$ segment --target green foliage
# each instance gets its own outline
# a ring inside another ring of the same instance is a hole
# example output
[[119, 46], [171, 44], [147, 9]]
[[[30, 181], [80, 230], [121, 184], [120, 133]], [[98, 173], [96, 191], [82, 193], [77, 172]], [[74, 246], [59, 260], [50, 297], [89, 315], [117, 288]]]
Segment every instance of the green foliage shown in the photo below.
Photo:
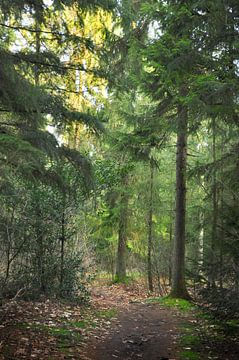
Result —
[[211, 310], [212, 314], [215, 314], [215, 316], [224, 318], [229, 319], [233, 317], [238, 317], [239, 315], [239, 307], [237, 299], [237, 292], [236, 290], [228, 289], [208, 288], [210, 289], [203, 289], [201, 290], [201, 294], [203, 297], [204, 301], [205, 301], [209, 302], [210, 306], [209, 307]]
[[80, 217], [84, 217], [84, 207], [94, 186], [92, 167], [89, 156], [67, 143], [67, 132], [73, 124], [84, 124], [85, 134], [90, 128], [92, 133], [97, 134], [104, 130], [101, 121], [104, 116], [93, 98], [89, 102], [91, 107], [75, 105], [70, 97], [65, 95], [76, 87], [75, 72], [91, 73], [91, 85], [95, 70], [87, 68], [78, 62], [64, 61], [72, 52], [74, 58], [80, 41], [82, 46], [81, 54], [96, 51], [93, 39], [75, 34], [75, 24], [66, 22], [68, 12], [74, 11], [78, 32], [84, 34], [84, 28], [88, 26], [85, 19], [89, 13], [97, 13], [99, 9], [113, 9], [113, 1], [52, 1], [50, 6], [43, 2], [29, 1], [15, 1], [9, 2], [2, 0], [0, 4], [0, 75], [1, 81], [0, 104], [0, 163], [1, 167], [0, 184], [0, 196], [2, 204], [0, 215], [0, 244], [2, 252], [1, 267], [1, 296], [12, 297], [18, 292], [26, 298], [37, 298], [41, 295], [62, 297], [67, 300], [86, 301], [88, 297], [87, 284], [89, 280], [86, 270], [90, 262], [85, 259], [87, 251], [79, 251], [84, 245], [84, 239], [79, 242], [80, 234]]
[[[79, 210], [79, 203], [84, 197], [84, 192], [81, 188], [81, 180], [73, 166], [69, 164], [60, 167], [61, 173], [50, 182], [43, 184], [39, 181], [35, 182], [14, 177], [10, 182], [13, 196], [9, 196], [7, 189], [2, 192], [3, 207], [1, 213], [2, 222], [0, 227], [1, 245], [3, 252], [2, 260], [5, 264], [5, 271], [1, 274], [2, 282], [1, 295], [11, 297], [20, 289], [26, 298], [38, 298], [40, 294], [51, 296], [59, 296], [72, 301], [86, 301], [88, 297], [87, 284], [88, 280], [84, 265], [83, 254], [76, 253], [72, 244], [77, 232], [77, 224], [75, 220]], [[61, 238], [64, 229], [65, 242], [63, 251], [60, 247], [59, 239]], [[23, 261], [24, 266], [18, 263], [19, 258]], [[50, 170], [57, 170], [54, 164]], [[62, 224], [62, 214], [64, 214], [64, 224]], [[58, 177], [61, 180], [59, 184]]]
[[72, 301], [81, 302], [87, 302], [89, 299], [89, 292], [87, 288], [88, 282], [86, 275], [86, 271], [83, 266], [82, 254], [76, 253], [65, 259], [64, 264], [63, 272], [64, 276], [63, 277], [63, 281], [60, 286], [60, 296], [64, 299]]

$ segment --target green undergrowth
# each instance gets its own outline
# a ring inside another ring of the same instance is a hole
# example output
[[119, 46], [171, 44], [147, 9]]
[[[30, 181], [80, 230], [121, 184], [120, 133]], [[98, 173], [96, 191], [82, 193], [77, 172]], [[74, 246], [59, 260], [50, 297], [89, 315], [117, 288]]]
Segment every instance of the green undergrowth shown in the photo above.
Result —
[[238, 352], [237, 346], [235, 344], [235, 339], [239, 339], [239, 319], [235, 318], [231, 319], [224, 319], [219, 317], [215, 317], [215, 314], [202, 306], [196, 306], [189, 301], [181, 299], [177, 299], [167, 296], [165, 297], [156, 297], [147, 299], [147, 303], [157, 303], [166, 307], [180, 311], [183, 316], [186, 316], [184, 324], [181, 324], [181, 337], [179, 343], [181, 349], [180, 356], [180, 360], [200, 360], [205, 358], [218, 359], [221, 354], [225, 351], [225, 353], [232, 352], [233, 354], [233, 360]]
[[196, 308], [195, 307], [190, 301], [182, 299], [172, 298], [170, 296], [166, 296], [164, 297], [160, 297], [148, 298], [146, 301], [149, 303], [158, 303], [167, 307], [177, 309], [184, 312], [187, 312], [192, 310]]
[[217, 359], [224, 353], [233, 353], [232, 358], [234, 359], [238, 349], [236, 348], [235, 341], [239, 336], [239, 319], [232, 319], [228, 320], [216, 317], [211, 313], [203, 309], [198, 309], [194, 314], [194, 318], [192, 322], [185, 322], [182, 326], [183, 335], [181, 336], [180, 345], [182, 349], [180, 355], [182, 360], [192, 360], [203, 359], [207, 356], [212, 359]]

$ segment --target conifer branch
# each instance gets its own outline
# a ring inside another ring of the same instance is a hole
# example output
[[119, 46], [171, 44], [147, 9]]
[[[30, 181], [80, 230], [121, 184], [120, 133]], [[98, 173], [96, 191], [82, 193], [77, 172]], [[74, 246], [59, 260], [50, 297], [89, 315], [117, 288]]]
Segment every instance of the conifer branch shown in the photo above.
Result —
[[35, 29], [23, 26], [18, 26], [8, 25], [4, 23], [0, 23], [0, 26], [14, 30], [21, 31], [25, 31], [36, 34], [37, 33], [46, 34], [55, 36], [59, 38], [68, 38], [68, 39], [80, 41], [84, 43], [84, 45], [86, 45], [88, 49], [93, 49], [94, 45], [92, 42], [93, 41], [89, 38], [84, 38], [78, 35], [75, 35], [61, 32], [52, 30], [52, 31], [43, 30], [39, 29]]

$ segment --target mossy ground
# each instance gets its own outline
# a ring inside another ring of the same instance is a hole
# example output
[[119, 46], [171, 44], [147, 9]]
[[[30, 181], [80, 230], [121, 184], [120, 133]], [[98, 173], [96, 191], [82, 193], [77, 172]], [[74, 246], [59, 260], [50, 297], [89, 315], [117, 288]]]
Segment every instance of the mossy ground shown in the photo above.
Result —
[[114, 318], [116, 317], [118, 313], [117, 309], [114, 308], [110, 309], [100, 310], [96, 312], [96, 316], [102, 318], [109, 319]]
[[180, 353], [180, 356], [182, 360], [202, 360], [202, 359], [199, 354], [193, 351], [189, 350], [185, 350]]
[[172, 298], [168, 296], [164, 296], [166, 297], [159, 297], [149, 298], [148, 297], [147, 302], [152, 303], [157, 303], [161, 304], [170, 308], [175, 308], [181, 311], [186, 312], [194, 309], [195, 307], [191, 302], [187, 300], [181, 299]]
[[207, 311], [202, 307], [195, 306], [192, 302], [185, 300], [172, 298], [169, 296], [164, 297], [147, 298], [147, 303], [157, 303], [169, 308], [176, 309], [187, 316], [192, 317], [192, 322], [185, 321], [181, 328], [182, 336], [181, 334], [180, 345], [181, 349], [180, 356], [180, 360], [200, 360], [205, 358], [207, 352], [212, 359], [219, 359], [219, 352], [226, 352], [230, 345], [235, 348], [233, 352], [237, 351], [235, 346], [233, 346], [233, 341], [235, 344], [235, 339], [239, 337], [239, 320], [237, 319], [224, 320], [215, 318], [212, 313]]
[[93, 329], [97, 327], [102, 321], [109, 320], [117, 316], [117, 309], [113, 308], [108, 308], [110, 309], [95, 310], [90, 313], [86, 313], [85, 317], [82, 319], [70, 320], [66, 322], [64, 318], [60, 318], [61, 322], [58, 322], [51, 326], [45, 323], [19, 323], [15, 326], [19, 329], [23, 329], [24, 331], [37, 332], [43, 333], [50, 336], [55, 338], [57, 346], [60, 352], [68, 356], [71, 352], [71, 347], [81, 343], [83, 339], [83, 335], [89, 332]]
[[[182, 326], [183, 335], [181, 336], [180, 343], [181, 350], [180, 355], [180, 360], [201, 360], [200, 355], [197, 350], [200, 346], [200, 340], [198, 336], [194, 331], [194, 325], [186, 321]], [[183, 299], [171, 298], [169, 295], [164, 297], [160, 297], [148, 298], [147, 301], [149, 303], [157, 303], [166, 307], [177, 310], [185, 314], [189, 313], [193, 315], [193, 311], [197, 309], [194, 304], [187, 300]]]
[[[181, 347], [181, 351], [177, 358], [183, 360], [221, 359], [223, 353], [225, 359], [238, 360], [239, 347], [235, 344], [239, 334], [239, 322], [238, 318], [227, 319], [223, 318], [218, 319], [214, 313], [209, 311], [207, 307], [202, 305], [197, 307], [189, 301], [167, 297], [155, 297], [147, 298], [147, 293], [142, 297], [133, 297], [136, 301], [132, 301], [132, 297], [127, 295], [132, 286], [117, 286], [107, 285], [104, 290], [96, 293], [95, 302], [92, 307], [78, 307], [58, 305], [54, 303], [32, 304], [21, 304], [21, 311], [13, 319], [11, 325], [6, 327], [1, 340], [4, 344], [4, 357], [9, 358], [16, 358], [14, 349], [19, 349], [27, 355], [29, 351], [29, 344], [31, 344], [31, 350], [35, 358], [43, 358], [48, 360], [68, 358], [78, 358], [82, 351], [82, 345], [87, 339], [91, 339], [89, 352], [93, 343], [97, 343], [99, 355], [103, 351], [100, 342], [103, 329], [106, 334], [113, 334], [109, 339], [108, 350], [111, 355], [112, 342], [117, 349], [118, 339], [117, 334], [114, 341], [115, 329], [121, 321], [126, 305], [128, 310], [123, 322], [119, 329], [122, 333], [124, 339], [129, 339], [125, 344], [126, 352], [131, 348], [134, 353], [137, 343], [132, 343], [132, 336], [134, 340], [135, 329], [131, 335], [132, 326], [137, 325], [137, 334], [143, 318], [148, 316], [147, 329], [142, 328], [142, 334], [147, 330], [150, 335], [152, 331], [150, 327], [155, 321], [160, 324], [159, 342], [155, 342], [149, 335], [148, 342], [152, 340], [152, 347], [150, 351], [157, 348], [167, 332], [177, 338], [177, 346]], [[111, 331], [111, 320], [118, 317]], [[168, 344], [161, 342], [160, 349]], [[138, 352], [142, 351], [143, 347], [139, 345]], [[149, 304], [159, 304], [160, 306], [155, 305], [147, 306]], [[117, 351], [123, 351], [120, 347]], [[154, 358], [154, 355], [147, 358]], [[10, 339], [8, 334], [12, 334]], [[163, 319], [162, 324], [159, 322]]]

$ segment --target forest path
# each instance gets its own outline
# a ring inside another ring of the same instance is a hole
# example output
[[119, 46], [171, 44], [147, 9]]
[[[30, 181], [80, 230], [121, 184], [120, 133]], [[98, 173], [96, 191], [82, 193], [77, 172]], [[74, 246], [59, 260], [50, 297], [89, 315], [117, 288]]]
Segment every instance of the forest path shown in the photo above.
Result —
[[82, 359], [87, 360], [111, 360], [115, 359], [124, 360], [135, 360], [139, 359], [150, 360], [164, 360], [168, 359], [173, 360], [179, 359], [179, 348], [177, 344], [180, 333], [180, 324], [186, 321], [186, 314], [179, 313], [178, 311], [166, 308], [157, 304], [148, 303], [146, 299], [141, 300], [137, 299], [137, 294], [128, 288], [116, 287], [102, 287], [98, 289], [94, 289], [94, 301], [100, 303], [100, 306], [106, 309], [115, 309], [117, 316], [113, 317], [108, 323], [109, 327], [102, 327], [93, 332], [83, 348]]
[[4, 304], [0, 309], [0, 360], [29, 360], [33, 359], [42, 360], [111, 360], [134, 360], [141, 359], [150, 360], [163, 359], [178, 360], [180, 350], [178, 346], [182, 323], [190, 322], [190, 315], [174, 309], [168, 309], [159, 304], [150, 303], [144, 286], [139, 284], [130, 285], [93, 285], [92, 294], [89, 307], [78, 305], [62, 303], [47, 299], [36, 302], [19, 300]]
[[92, 295], [89, 306], [64, 303], [48, 299], [41, 299], [41, 301], [30, 301], [16, 300], [5, 302], [0, 307], [0, 360], [111, 360], [177, 360], [181, 359], [188, 360], [239, 360], [239, 331], [238, 322], [234, 320], [222, 323], [214, 317], [210, 317], [208, 313], [200, 312], [197, 307], [184, 308], [182, 302], [175, 300], [172, 306], [167, 299], [163, 299], [164, 306], [156, 299], [149, 299], [144, 285], [135, 283], [130, 285], [93, 285], [92, 290]]

